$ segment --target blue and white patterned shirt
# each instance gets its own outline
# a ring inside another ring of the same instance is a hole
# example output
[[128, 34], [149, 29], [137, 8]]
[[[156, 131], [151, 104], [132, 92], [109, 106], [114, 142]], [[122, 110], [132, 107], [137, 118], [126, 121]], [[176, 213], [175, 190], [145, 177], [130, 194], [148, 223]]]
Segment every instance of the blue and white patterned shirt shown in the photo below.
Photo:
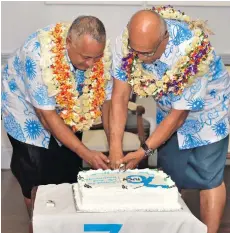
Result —
[[[38, 32], [35, 32], [27, 39], [23, 46], [16, 51], [14, 55], [9, 58], [2, 71], [2, 87], [1, 98], [2, 104], [1, 108], [2, 112], [2, 118], [6, 132], [14, 138], [22, 142], [41, 147], [48, 148], [50, 138], [50, 134], [43, 126], [39, 120], [34, 110], [34, 107], [45, 110], [57, 110], [56, 105], [55, 97], [48, 97], [47, 88], [43, 81], [40, 66], [40, 44], [38, 40]], [[70, 62], [71, 71], [74, 72], [77, 83], [77, 88], [80, 94], [81, 93], [85, 77], [84, 76], [84, 71], [75, 69]], [[112, 78], [108, 83], [106, 89], [106, 98], [107, 100], [111, 98], [112, 86]], [[53, 26], [49, 26], [43, 29], [48, 31]]]
[[[170, 113], [171, 109], [186, 110], [190, 110], [189, 114], [183, 125], [177, 131], [179, 146], [180, 149], [187, 149], [201, 146], [216, 142], [226, 137], [229, 133], [230, 99], [230, 77], [220, 57], [214, 53], [214, 61], [210, 64], [210, 68], [208, 73], [202, 77], [197, 78], [195, 82], [189, 87], [185, 89], [181, 96], [177, 96], [170, 94], [157, 101], [157, 125]], [[180, 57], [185, 54], [185, 48], [191, 41], [193, 37], [193, 32], [188, 28], [188, 24], [174, 20], [166, 20], [169, 36], [169, 40], [165, 51], [160, 58], [151, 64], [143, 64], [143, 68], [151, 72], [160, 80], [167, 69], [171, 69]], [[127, 77], [125, 73], [121, 68], [121, 36], [116, 39], [116, 45], [113, 50], [113, 77], [123, 81], [127, 81]]]

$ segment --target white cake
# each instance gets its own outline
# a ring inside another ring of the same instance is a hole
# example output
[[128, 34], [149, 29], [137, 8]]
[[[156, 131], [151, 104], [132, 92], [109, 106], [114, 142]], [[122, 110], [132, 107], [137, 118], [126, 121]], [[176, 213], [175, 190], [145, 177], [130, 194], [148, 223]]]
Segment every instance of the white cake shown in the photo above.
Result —
[[141, 211], [172, 211], [181, 209], [181, 206], [178, 201], [179, 197], [179, 193], [177, 188], [169, 176], [162, 171], [157, 170], [145, 169], [140, 170], [137, 169], [133, 170], [122, 171], [114, 170], [92, 170], [79, 172], [78, 177], [78, 183], [73, 185], [74, 195], [76, 206], [78, 211], [93, 212], [118, 211], [134, 211], [132, 210]]

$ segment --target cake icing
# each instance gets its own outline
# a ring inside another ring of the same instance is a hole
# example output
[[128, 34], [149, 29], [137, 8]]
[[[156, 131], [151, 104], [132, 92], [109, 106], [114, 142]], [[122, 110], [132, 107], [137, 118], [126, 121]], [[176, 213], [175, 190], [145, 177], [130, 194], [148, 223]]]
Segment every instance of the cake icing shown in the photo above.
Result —
[[169, 176], [162, 171], [156, 169], [126, 170], [128, 171], [110, 170], [104, 170], [106, 171], [100, 170], [92, 170], [79, 172], [78, 177], [78, 183], [73, 185], [74, 195], [76, 206], [78, 210], [83, 211], [101, 212], [108, 211], [134, 211], [132, 210], [141, 211], [158, 211], [179, 210], [181, 206], [178, 201], [179, 197], [179, 193], [175, 184]]

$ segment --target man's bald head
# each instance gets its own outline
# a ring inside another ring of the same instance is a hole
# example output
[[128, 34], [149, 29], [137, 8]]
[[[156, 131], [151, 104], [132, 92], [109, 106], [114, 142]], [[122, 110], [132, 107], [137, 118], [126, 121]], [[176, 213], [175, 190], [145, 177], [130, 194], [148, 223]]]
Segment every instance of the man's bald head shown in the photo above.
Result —
[[133, 15], [128, 25], [129, 37], [130, 40], [132, 44], [132, 47], [138, 47], [139, 50], [144, 52], [148, 52], [156, 46], [162, 39], [166, 30], [166, 24], [162, 17], [160, 15], [153, 11], [149, 10], [142, 10], [137, 12], [137, 13]]

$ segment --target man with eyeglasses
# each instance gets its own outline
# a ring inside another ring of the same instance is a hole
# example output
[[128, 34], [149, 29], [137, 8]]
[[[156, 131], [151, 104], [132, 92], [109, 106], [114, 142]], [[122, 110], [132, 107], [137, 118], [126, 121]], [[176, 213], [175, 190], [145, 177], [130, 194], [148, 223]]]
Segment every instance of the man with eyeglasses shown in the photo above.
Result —
[[[133, 15], [121, 37], [117, 38], [113, 53], [113, 70], [114, 82], [110, 118], [110, 166], [114, 170], [125, 164], [126, 169], [135, 169], [142, 159], [148, 158], [154, 150], [158, 149], [158, 166], [171, 176], [180, 190], [185, 189], [200, 189], [200, 202], [201, 218], [208, 228], [208, 233], [217, 233], [226, 200], [226, 192], [223, 177], [228, 145], [229, 123], [228, 117], [229, 113], [230, 79], [220, 57], [215, 54], [204, 32], [205, 28], [201, 23], [190, 21], [185, 14], [170, 7], [163, 7], [150, 10], [142, 10]], [[127, 107], [130, 94], [132, 90], [142, 97], [152, 96], [156, 100], [157, 108], [156, 120], [158, 125], [154, 131], [136, 152], [131, 152], [124, 157], [122, 150], [122, 139], [127, 116]]]
[[[138, 51], [131, 47], [130, 45], [130, 41], [128, 38], [128, 47], [129, 51], [135, 53], [137, 56], [138, 54], [138, 57], [142, 56], [147, 58], [149, 57], [153, 57], [161, 44], [165, 39], [168, 39], [169, 35], [168, 31], [166, 30], [164, 34], [164, 37], [159, 41], [157, 46], [155, 47], [154, 51], [148, 52], [144, 52]], [[145, 60], [146, 62], [147, 64], [147, 60]]]

